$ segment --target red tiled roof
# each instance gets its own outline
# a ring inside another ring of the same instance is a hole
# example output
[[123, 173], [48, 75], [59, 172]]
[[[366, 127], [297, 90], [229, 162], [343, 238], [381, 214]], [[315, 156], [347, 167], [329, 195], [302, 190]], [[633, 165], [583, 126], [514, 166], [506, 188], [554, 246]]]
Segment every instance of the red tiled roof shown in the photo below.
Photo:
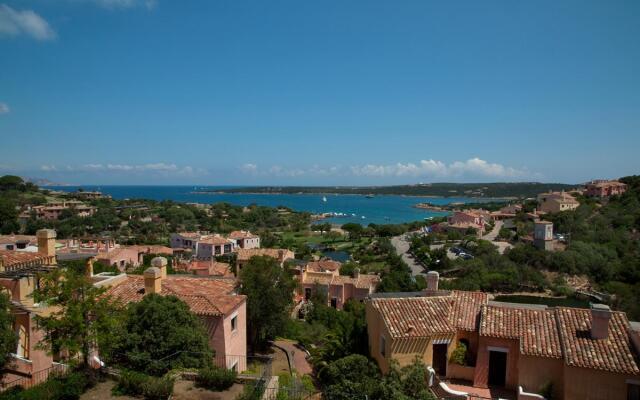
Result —
[[520, 353], [528, 355], [557, 358], [562, 358], [562, 349], [555, 319], [555, 313], [553, 309], [534, 309], [506, 306], [487, 305], [482, 307], [480, 327], [480, 335], [500, 338], [519, 339]]
[[42, 255], [38, 253], [18, 251], [6, 250], [0, 250], [0, 258], [4, 267], [6, 268], [14, 266], [23, 264], [34, 265], [42, 265], [48, 263], [48, 257]]
[[412, 338], [429, 337], [435, 334], [455, 333], [455, 328], [450, 317], [452, 313], [453, 299], [449, 296], [441, 297], [420, 297], [398, 298], [374, 298], [371, 302], [372, 306], [379, 311], [392, 337], [401, 338]]
[[227, 236], [231, 239], [242, 239], [253, 238], [257, 238], [260, 236], [251, 233], [250, 231], [233, 231]]
[[453, 333], [457, 329], [471, 331], [476, 329], [481, 306], [487, 303], [488, 297], [485, 293], [477, 292], [451, 291], [453, 292], [440, 291], [438, 292], [425, 292], [425, 297], [383, 298], [376, 298], [372, 299], [372, 305], [379, 310], [392, 336], [399, 337], [425, 337], [441, 333]]
[[209, 276], [234, 277], [229, 264], [215, 261], [211, 260], [197, 260], [195, 261], [191, 261], [187, 269], [190, 271], [199, 270], [207, 270]]
[[[162, 282], [162, 295], [174, 295], [186, 303], [195, 314], [213, 316], [226, 315], [247, 299], [245, 295], [234, 295], [235, 282], [230, 280], [167, 276]], [[107, 294], [125, 303], [141, 301], [145, 293], [144, 277], [137, 275], [128, 275], [124, 281], [108, 289]]]
[[213, 245], [218, 246], [227, 245], [232, 243], [227, 239], [220, 236], [210, 236], [200, 240], [200, 243], [204, 243]]
[[251, 257], [258, 256], [268, 256], [276, 259], [282, 262], [289, 258], [294, 258], [294, 255], [292, 251], [285, 249], [261, 248], [254, 249], [237, 249], [237, 260], [248, 261]]
[[332, 271], [339, 270], [342, 264], [339, 262], [331, 260], [320, 260], [307, 263], [306, 268], [310, 271], [318, 272], [327, 271]]
[[613, 312], [609, 324], [609, 336], [605, 339], [592, 339], [590, 334], [591, 324], [591, 311], [586, 309], [566, 308], [557, 308], [556, 312], [561, 339], [567, 365], [571, 366], [589, 368], [619, 373], [639, 374], [640, 370], [633, 346], [630, 342], [629, 333], [630, 325], [625, 314], [621, 312]]
[[158, 245], [134, 245], [132, 246], [127, 246], [130, 248], [135, 249], [140, 253], [158, 254], [169, 255], [173, 255], [173, 249], [169, 247]]
[[453, 319], [455, 326], [459, 329], [466, 331], [474, 331], [477, 329], [481, 306], [487, 303], [488, 299], [488, 295], [485, 293], [474, 291], [453, 291], [452, 295], [455, 300]]

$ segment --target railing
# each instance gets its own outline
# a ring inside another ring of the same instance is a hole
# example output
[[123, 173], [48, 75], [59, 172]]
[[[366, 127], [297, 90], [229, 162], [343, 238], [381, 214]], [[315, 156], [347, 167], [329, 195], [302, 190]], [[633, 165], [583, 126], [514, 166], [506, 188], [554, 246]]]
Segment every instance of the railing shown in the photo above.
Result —
[[23, 377], [7, 382], [0, 383], [0, 392], [1, 392], [16, 386], [22, 387], [26, 389], [39, 384], [43, 383], [52, 376], [60, 376], [65, 374], [68, 370], [69, 366], [64, 364], [54, 363], [51, 367], [32, 373], [28, 376]]

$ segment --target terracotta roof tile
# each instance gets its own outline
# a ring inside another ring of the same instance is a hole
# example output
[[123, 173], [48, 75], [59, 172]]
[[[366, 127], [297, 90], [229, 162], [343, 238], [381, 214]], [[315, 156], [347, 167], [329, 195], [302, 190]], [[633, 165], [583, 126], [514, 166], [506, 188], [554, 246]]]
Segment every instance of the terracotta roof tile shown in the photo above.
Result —
[[315, 261], [307, 263], [306, 268], [310, 271], [318, 272], [327, 271], [332, 271], [339, 270], [342, 264], [339, 262], [331, 260], [318, 260], [320, 261]]
[[249, 231], [233, 231], [227, 236], [231, 239], [243, 239], [254, 238], [258, 238], [259, 236], [254, 234]]
[[474, 331], [477, 329], [481, 306], [487, 303], [489, 297], [485, 293], [474, 291], [453, 291], [452, 294], [455, 300], [454, 307], [454, 315], [453, 315], [455, 326], [459, 329], [466, 331]]
[[448, 296], [442, 297], [421, 297], [399, 298], [374, 298], [371, 302], [373, 307], [379, 311], [392, 337], [399, 338], [422, 337], [427, 337], [437, 334], [455, 333], [455, 328], [450, 317], [452, 315], [453, 301], [452, 297]]
[[[235, 281], [223, 279], [210, 279], [169, 276], [162, 280], [162, 295], [173, 295], [184, 301], [196, 315], [226, 315], [247, 299], [245, 295], [235, 295]], [[124, 281], [108, 289], [107, 294], [125, 303], [141, 301], [145, 293], [144, 277], [137, 275], [128, 275]]]
[[251, 257], [258, 256], [268, 256], [276, 259], [282, 262], [287, 259], [294, 258], [294, 254], [292, 251], [285, 249], [263, 248], [258, 248], [254, 249], [237, 249], [237, 260], [248, 261]]
[[555, 318], [555, 313], [553, 309], [534, 309], [506, 306], [487, 305], [482, 307], [480, 327], [480, 335], [484, 336], [513, 339], [519, 339], [520, 354], [556, 358], [562, 358], [562, 352], [560, 339]]
[[38, 253], [20, 251], [4, 250], [0, 250], [0, 258], [5, 269], [15, 266], [24, 264], [27, 265], [41, 265], [48, 264], [49, 258]]
[[629, 333], [630, 325], [625, 314], [621, 312], [612, 312], [612, 316], [609, 322], [609, 336], [605, 339], [592, 339], [590, 334], [591, 324], [591, 311], [586, 309], [566, 308], [557, 308], [556, 312], [561, 339], [565, 355], [565, 362], [570, 366], [589, 368], [619, 373], [636, 374], [640, 373], [637, 356], [634, 352], [633, 345], [630, 341]]

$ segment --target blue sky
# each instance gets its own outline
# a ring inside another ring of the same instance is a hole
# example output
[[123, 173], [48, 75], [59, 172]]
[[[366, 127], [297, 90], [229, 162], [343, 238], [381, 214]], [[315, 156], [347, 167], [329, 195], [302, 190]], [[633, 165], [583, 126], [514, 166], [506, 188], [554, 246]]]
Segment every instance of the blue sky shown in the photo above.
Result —
[[462, 1], [458, 2], [349, 0], [285, 1], [0, 0], [0, 172], [81, 184], [389, 184], [448, 181], [543, 181], [580, 182], [588, 179], [640, 173], [640, 1]]

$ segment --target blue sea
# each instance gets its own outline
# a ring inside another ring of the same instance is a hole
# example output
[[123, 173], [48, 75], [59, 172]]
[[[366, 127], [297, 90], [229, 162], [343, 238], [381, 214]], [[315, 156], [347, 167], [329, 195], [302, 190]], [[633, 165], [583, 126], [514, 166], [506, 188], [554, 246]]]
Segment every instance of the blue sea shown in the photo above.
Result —
[[423, 220], [429, 217], [448, 215], [446, 212], [437, 212], [420, 209], [413, 207], [416, 203], [427, 202], [438, 205], [443, 205], [455, 202], [468, 203], [488, 201], [492, 199], [467, 198], [463, 197], [437, 198], [391, 195], [380, 195], [369, 198], [361, 195], [309, 194], [248, 194], [194, 193], [194, 191], [222, 189], [226, 187], [160, 186], [53, 186], [48, 189], [67, 191], [75, 191], [81, 188], [88, 192], [96, 190], [109, 195], [116, 199], [136, 199], [171, 200], [180, 202], [211, 203], [225, 202], [236, 205], [245, 206], [252, 204], [275, 207], [284, 206], [299, 211], [307, 211], [313, 213], [340, 213], [344, 215], [323, 220], [331, 223], [342, 224], [349, 222], [356, 222], [365, 225], [372, 223], [380, 224], [399, 223]]

